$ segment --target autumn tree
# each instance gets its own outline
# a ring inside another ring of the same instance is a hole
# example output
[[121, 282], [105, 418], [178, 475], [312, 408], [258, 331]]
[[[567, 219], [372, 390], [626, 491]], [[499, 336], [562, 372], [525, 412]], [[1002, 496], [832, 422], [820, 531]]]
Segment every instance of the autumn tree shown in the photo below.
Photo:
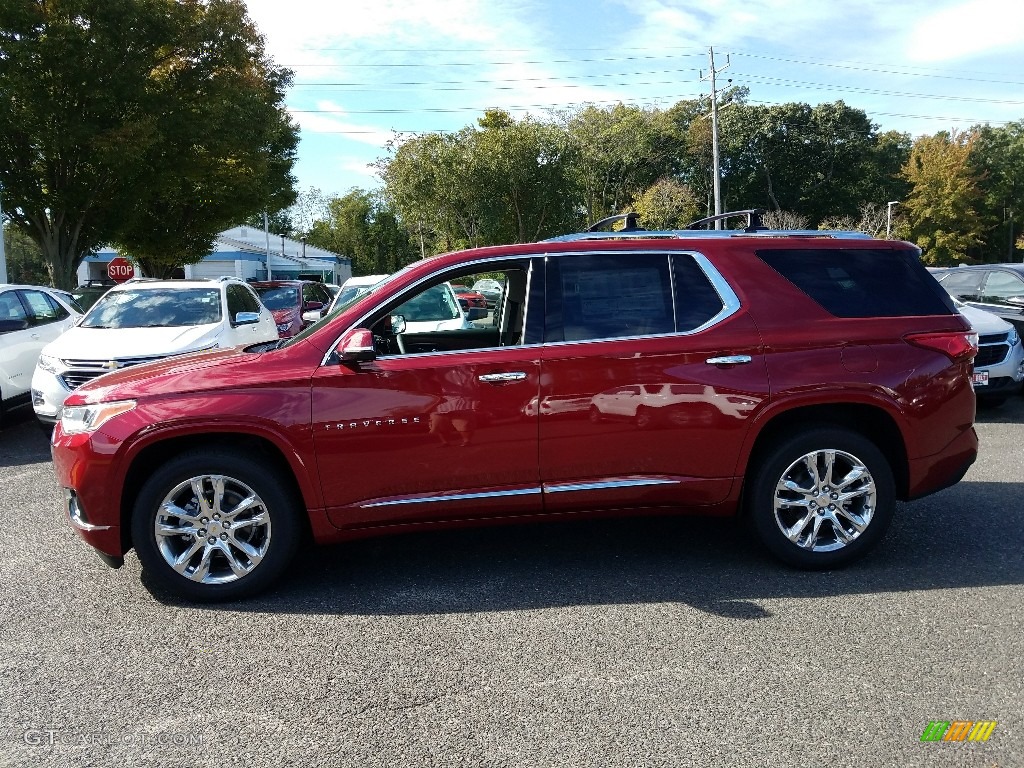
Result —
[[978, 175], [972, 163], [971, 152], [978, 133], [952, 131], [918, 138], [914, 143], [910, 156], [902, 171], [912, 188], [902, 207], [909, 227], [909, 236], [923, 251], [923, 259], [927, 264], [948, 265], [967, 260], [969, 249], [980, 243], [982, 226], [977, 207], [982, 197]]
[[210, 250], [215, 233], [260, 210], [278, 210], [291, 204], [297, 132], [284, 109], [283, 98], [292, 76], [265, 57], [262, 38], [246, 15], [242, 0], [6, 0], [0, 6], [0, 93], [5, 94], [0, 116], [0, 180], [3, 186], [3, 207], [13, 223], [41, 246], [54, 285], [72, 288], [80, 260], [104, 244], [116, 244], [136, 258], [151, 275], [200, 259]]
[[633, 200], [632, 208], [639, 216], [641, 225], [647, 229], [684, 229], [690, 222], [703, 217], [702, 203], [688, 186], [675, 179], [666, 177], [657, 181]]

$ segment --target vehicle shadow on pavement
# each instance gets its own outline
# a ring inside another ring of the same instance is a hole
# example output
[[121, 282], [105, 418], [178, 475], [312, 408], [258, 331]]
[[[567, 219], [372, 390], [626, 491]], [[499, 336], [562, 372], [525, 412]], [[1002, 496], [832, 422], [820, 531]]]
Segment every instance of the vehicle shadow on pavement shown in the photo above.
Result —
[[31, 410], [23, 409], [12, 414], [5, 414], [0, 425], [0, 468], [33, 464], [51, 460], [49, 436], [40, 426]]
[[756, 620], [773, 615], [760, 601], [784, 598], [867, 594], [1024, 583], [1024, 528], [1006, 522], [1006, 498], [1020, 498], [1024, 484], [966, 482], [913, 504], [900, 504], [893, 524], [881, 546], [862, 561], [837, 571], [805, 572], [786, 567], [767, 555], [739, 521], [701, 518], [655, 518], [546, 523], [400, 535], [307, 550], [278, 589], [248, 601], [214, 606], [219, 610], [348, 615], [396, 615], [527, 610], [576, 605], [678, 602], [717, 616], [739, 620]]

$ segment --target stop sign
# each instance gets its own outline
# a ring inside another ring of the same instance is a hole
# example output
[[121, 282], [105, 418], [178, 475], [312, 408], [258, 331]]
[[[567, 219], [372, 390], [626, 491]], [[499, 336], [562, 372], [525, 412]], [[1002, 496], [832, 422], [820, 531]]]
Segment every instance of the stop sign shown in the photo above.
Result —
[[120, 283], [128, 280], [134, 276], [134, 268], [128, 260], [122, 257], [116, 257], [108, 264], [107, 273], [110, 278], [116, 282]]

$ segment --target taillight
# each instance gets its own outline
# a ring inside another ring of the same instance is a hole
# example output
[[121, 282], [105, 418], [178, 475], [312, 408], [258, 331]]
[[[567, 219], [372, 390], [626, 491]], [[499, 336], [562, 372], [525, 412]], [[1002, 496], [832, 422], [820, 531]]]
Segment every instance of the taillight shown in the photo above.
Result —
[[969, 360], [978, 353], [978, 334], [974, 332], [952, 331], [951, 332], [921, 333], [910, 334], [904, 337], [907, 342], [923, 348], [939, 352], [947, 356], [953, 361]]

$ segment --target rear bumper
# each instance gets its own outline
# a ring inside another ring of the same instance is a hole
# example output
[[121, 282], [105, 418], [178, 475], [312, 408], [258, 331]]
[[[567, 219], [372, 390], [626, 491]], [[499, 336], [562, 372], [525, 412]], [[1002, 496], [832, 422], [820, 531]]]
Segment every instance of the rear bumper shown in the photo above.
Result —
[[976, 432], [973, 426], [955, 439], [940, 452], [929, 456], [911, 460], [909, 467], [909, 476], [908, 501], [926, 496], [951, 486], [960, 481], [977, 458], [979, 444]]

